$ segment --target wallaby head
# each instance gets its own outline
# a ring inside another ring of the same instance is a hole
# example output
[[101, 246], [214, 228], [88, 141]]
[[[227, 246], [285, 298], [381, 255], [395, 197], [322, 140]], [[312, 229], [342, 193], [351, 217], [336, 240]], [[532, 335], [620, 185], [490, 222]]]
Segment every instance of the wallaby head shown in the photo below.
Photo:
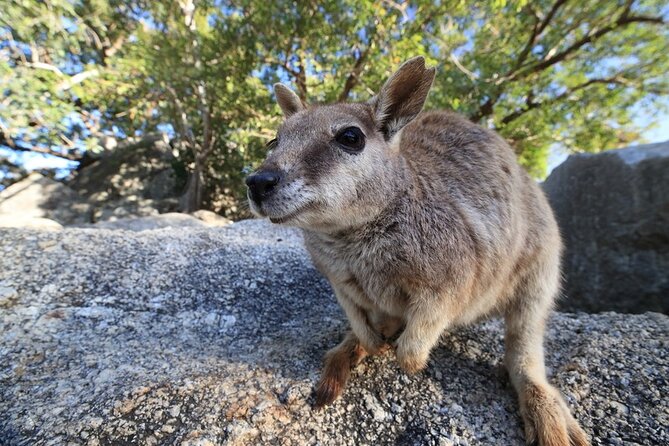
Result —
[[308, 106], [292, 91], [282, 84], [275, 84], [276, 98], [286, 118], [278, 130], [277, 137], [267, 145], [270, 150], [266, 159], [255, 173], [246, 179], [251, 210], [260, 217], [268, 217], [272, 222], [283, 223], [308, 229], [337, 229], [355, 226], [375, 217], [397, 190], [402, 180], [397, 167], [401, 162], [398, 149], [400, 130], [420, 113], [435, 76], [435, 68], [426, 69], [423, 57], [416, 57], [405, 62], [386, 82], [377, 95], [367, 102]]

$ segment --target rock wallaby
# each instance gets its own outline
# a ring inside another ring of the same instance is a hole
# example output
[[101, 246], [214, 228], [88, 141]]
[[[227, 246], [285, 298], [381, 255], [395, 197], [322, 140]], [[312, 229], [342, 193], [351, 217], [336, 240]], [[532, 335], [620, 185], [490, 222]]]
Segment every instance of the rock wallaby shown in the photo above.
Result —
[[286, 118], [261, 167], [246, 179], [251, 210], [258, 216], [303, 229], [306, 246], [317, 268], [328, 278], [352, 329], [341, 343], [326, 354], [322, 376], [315, 392], [317, 408], [332, 402], [342, 393], [351, 369], [365, 357], [393, 348], [400, 367], [410, 374], [425, 369], [431, 351], [444, 331], [490, 316], [503, 315], [506, 324], [505, 363], [519, 398], [527, 442], [547, 446], [589, 445], [589, 441], [557, 389], [547, 382], [543, 349], [544, 326], [560, 286], [561, 240], [554, 216], [541, 190], [517, 163], [513, 152], [501, 137], [451, 112], [421, 112], [435, 76], [435, 68], [426, 68], [422, 56], [406, 61], [385, 83], [378, 94], [367, 102], [307, 106], [287, 86], [275, 84], [276, 98]]

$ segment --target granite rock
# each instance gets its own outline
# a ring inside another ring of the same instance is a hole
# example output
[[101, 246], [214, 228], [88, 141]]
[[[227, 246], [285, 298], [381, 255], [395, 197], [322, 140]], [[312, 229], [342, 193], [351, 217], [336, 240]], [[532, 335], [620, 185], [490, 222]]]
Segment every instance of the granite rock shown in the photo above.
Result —
[[207, 226], [204, 222], [197, 218], [183, 213], [171, 212], [150, 216], [131, 218], [122, 218], [114, 220], [103, 221], [88, 225], [86, 226], [101, 229], [113, 229], [118, 230], [141, 231], [168, 228], [187, 228], [198, 227], [202, 228]]
[[657, 311], [669, 314], [669, 142], [603, 152], [598, 154], [579, 154], [571, 156], [553, 171], [543, 185], [554, 210], [563, 234], [566, 250], [563, 263], [565, 297], [560, 307], [567, 310], [632, 312]]
[[76, 191], [60, 182], [37, 173], [33, 172], [25, 178], [0, 191], [0, 221], [3, 227], [45, 227], [50, 224], [44, 220], [49, 220], [61, 225], [75, 223], [82, 223], [90, 221], [90, 207], [85, 198]]
[[[70, 228], [55, 232], [20, 229], [0, 229], [0, 445], [246, 445], [267, 444], [296, 445], [522, 445], [522, 429], [515, 396], [502, 368], [503, 332], [501, 321], [493, 320], [445, 335], [424, 372], [410, 377], [399, 369], [391, 353], [368, 359], [356, 369], [342, 398], [321, 412], [309, 407], [324, 352], [340, 340], [348, 325], [325, 280], [313, 269], [297, 232], [256, 221], [244, 221], [220, 228], [170, 228], [139, 232]], [[559, 387], [595, 445], [645, 445], [669, 443], [669, 318], [661, 314], [625, 315], [606, 313], [597, 315], [556, 313], [549, 321], [546, 347], [551, 379]]]

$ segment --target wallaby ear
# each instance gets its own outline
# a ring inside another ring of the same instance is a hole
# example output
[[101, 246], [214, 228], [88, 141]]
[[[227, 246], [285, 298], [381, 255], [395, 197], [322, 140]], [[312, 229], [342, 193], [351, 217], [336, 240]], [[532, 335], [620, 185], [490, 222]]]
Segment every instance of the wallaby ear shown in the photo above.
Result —
[[297, 94], [293, 92], [290, 88], [280, 83], [276, 83], [274, 86], [274, 91], [277, 101], [285, 116], [287, 118], [296, 113], [306, 108], [305, 104], [301, 100]]
[[425, 69], [425, 60], [421, 55], [410, 59], [403, 63], [400, 67], [385, 83], [378, 94], [368, 102], [374, 107], [376, 119], [380, 129], [388, 140], [403, 127], [416, 117], [423, 107], [436, 73], [436, 68]]

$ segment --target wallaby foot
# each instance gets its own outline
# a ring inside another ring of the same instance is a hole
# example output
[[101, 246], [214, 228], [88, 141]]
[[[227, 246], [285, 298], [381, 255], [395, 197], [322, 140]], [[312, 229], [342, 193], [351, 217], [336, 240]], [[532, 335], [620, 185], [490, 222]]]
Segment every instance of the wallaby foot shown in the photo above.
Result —
[[559, 393], [558, 390], [546, 383], [541, 384], [526, 382], [519, 392], [520, 410], [524, 423], [526, 441], [528, 445], [553, 446], [590, 446], [589, 440], [586, 435], [571, 414], [566, 404]]
[[408, 374], [412, 375], [417, 373], [425, 369], [427, 365], [428, 359], [428, 355], [417, 355], [397, 354], [397, 360], [399, 365], [402, 370]]
[[350, 375], [351, 369], [360, 363], [368, 354], [354, 334], [350, 331], [341, 343], [329, 351], [325, 357], [322, 375], [315, 391], [315, 401], [314, 408], [317, 409], [330, 404], [336, 400], [342, 392]]
[[397, 361], [401, 369], [408, 374], [415, 374], [426, 368], [429, 358], [430, 350], [412, 348], [411, 342], [407, 338], [400, 336], [397, 343], [396, 350], [396, 355]]
[[551, 297], [557, 288], [557, 278], [552, 283], [549, 276], [544, 276], [544, 279], [528, 285], [517, 304], [508, 310], [506, 316], [506, 351], [505, 362], [512, 383], [518, 394], [520, 406], [520, 412], [523, 419], [527, 444], [542, 446], [590, 446], [588, 437], [571, 414], [565, 401], [558, 390], [548, 383], [545, 370], [543, 348], [544, 324], [550, 309]]

